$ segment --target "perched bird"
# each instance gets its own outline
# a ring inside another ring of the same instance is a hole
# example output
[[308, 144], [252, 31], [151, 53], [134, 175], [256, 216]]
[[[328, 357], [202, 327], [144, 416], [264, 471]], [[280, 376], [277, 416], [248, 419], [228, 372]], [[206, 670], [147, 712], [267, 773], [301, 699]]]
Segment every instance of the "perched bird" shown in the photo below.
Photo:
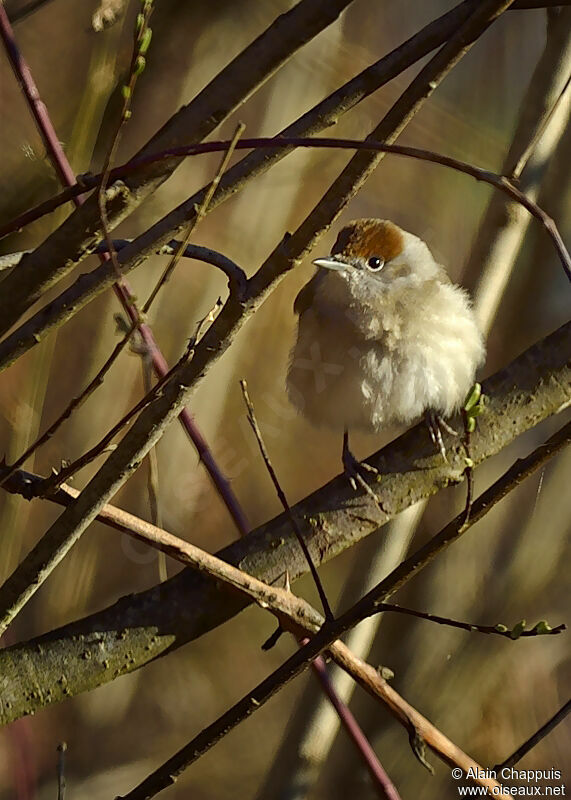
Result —
[[355, 487], [355, 479], [370, 492], [361, 472], [373, 468], [354, 459], [349, 448], [349, 430], [375, 432], [393, 423], [409, 423], [426, 413], [433, 439], [445, 455], [438, 423], [458, 409], [474, 382], [475, 372], [484, 360], [485, 348], [467, 293], [452, 283], [444, 269], [436, 263], [425, 242], [386, 219], [360, 219], [349, 223], [339, 234], [329, 257], [316, 259], [317, 272], [298, 294], [293, 308], [299, 316], [298, 330], [287, 377], [287, 390], [291, 401], [312, 423], [343, 431], [343, 464]]

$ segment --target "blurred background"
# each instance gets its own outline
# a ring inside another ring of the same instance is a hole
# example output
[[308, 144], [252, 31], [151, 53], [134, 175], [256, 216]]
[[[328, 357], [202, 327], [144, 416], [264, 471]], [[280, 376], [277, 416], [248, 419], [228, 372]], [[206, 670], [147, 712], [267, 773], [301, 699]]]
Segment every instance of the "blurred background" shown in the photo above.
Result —
[[[129, 789], [284, 660], [294, 645], [284, 637], [268, 654], [259, 647], [274, 627], [271, 616], [252, 608], [212, 633], [131, 675], [15, 723], [0, 732], [0, 798], [55, 798], [56, 745], [68, 742], [66, 773], [70, 798], [110, 798]], [[487, 767], [503, 760], [563, 704], [569, 695], [569, 635], [511, 641], [473, 634], [406, 618], [384, 617], [368, 660], [392, 668], [394, 687], [449, 737]], [[245, 377], [273, 463], [292, 505], [340, 471], [340, 437], [311, 427], [288, 403], [283, 383], [294, 332], [293, 299], [313, 270], [308, 260], [285, 279], [211, 371], [194, 396], [191, 410], [254, 527], [281, 511], [247, 422], [238, 382]], [[569, 604], [570, 453], [562, 453], [513, 493], [397, 596], [399, 604], [476, 623], [565, 622]], [[369, 779], [345, 735], [337, 735], [328, 754], [310, 755], [321, 727], [300, 718], [299, 698], [307, 711], [317, 695], [313, 675], [305, 673], [186, 772], [164, 798], [373, 797]], [[76, 174], [100, 167], [120, 106], [119, 85], [130, 60], [136, 1], [115, 25], [97, 34], [91, 25], [98, 3], [52, 0], [15, 24], [15, 32]], [[402, 134], [398, 142], [434, 150], [495, 171], [501, 170], [529, 80], [545, 46], [546, 12], [532, 10], [507, 12], [450, 74]], [[118, 161], [124, 161], [226, 64], [293, 3], [282, 0], [182, 3], [160, 0], [152, 17], [153, 42], [134, 96], [133, 117], [124, 130]], [[230, 138], [239, 119], [246, 124], [246, 136], [272, 135], [454, 4], [443, 0], [356, 0], [338, 20], [298, 53], [210, 138]], [[454, 279], [474, 290], [479, 277], [467, 263], [492, 190], [462, 175], [435, 165], [388, 156], [313, 254], [327, 254], [339, 227], [353, 217], [386, 217], [423, 238]], [[94, 375], [116, 343], [116, 297], [109, 291], [3, 373], [0, 383], [0, 451], [12, 462]], [[292, 154], [202, 221], [191, 241], [223, 252], [252, 274], [286, 232], [295, 229], [349, 159], [347, 152], [307, 151]], [[6, 643], [27, 639], [106, 606], [122, 595], [147, 588], [159, 581], [156, 553], [95, 523], [12, 625]], [[535, 221], [529, 227], [491, 327], [484, 378], [566, 321], [570, 289], [549, 238]], [[173, 424], [157, 448], [163, 527], [213, 553], [238, 535], [179, 424]], [[59, 186], [4, 54], [0, 51], [1, 165], [0, 213], [5, 221], [56, 192]], [[125, 352], [102, 386], [25, 467], [43, 475], [91, 447], [143, 394], [140, 357]], [[399, 540], [399, 526], [386, 527], [319, 570], [333, 603], [362, 591], [359, 575], [374, 561], [383, 576], [397, 557], [435, 533], [462, 507], [465, 489], [441, 491], [431, 502], [415, 533]], [[205, 264], [184, 260], [158, 299], [149, 320], [169, 364], [179, 357], [200, 320], [226, 291], [224, 276]], [[448, 768], [431, 756], [434, 778], [413, 758], [405, 731], [378, 705], [358, 689], [351, 706], [403, 798], [456, 797]], [[1, 579], [5, 579], [59, 513], [58, 507], [1, 493], [0, 497]], [[190, 158], [114, 235], [132, 238], [211, 179], [220, 158], [215, 155]], [[554, 216], [566, 242], [571, 231], [569, 176], [570, 135], [567, 129], [549, 162], [538, 202]], [[374, 127], [419, 70], [415, 66], [358, 106], [328, 134], [362, 138]], [[539, 426], [476, 472], [476, 492], [481, 492], [518, 457], [543, 441], [566, 421], [563, 414]], [[520, 763], [521, 769], [564, 769], [571, 747], [571, 726], [564, 722]], [[0, 242], [3, 253], [35, 247], [70, 212], [67, 208]], [[149, 520], [145, 463], [113, 502]], [[156, 256], [128, 276], [137, 297], [145, 300], [166, 263]], [[399, 433], [392, 429], [383, 435], [355, 438], [355, 452], [363, 457]], [[302, 579], [294, 590], [316, 602], [310, 580]], [[98, 461], [75, 477], [80, 489], [99, 466]], [[28, 4], [15, 1], [5, 3], [9, 15]], [[294, 755], [301, 741], [309, 742], [301, 760]], [[289, 794], [293, 778], [308, 789]], [[86, 272], [98, 263], [92, 258], [79, 268]], [[168, 561], [170, 576], [180, 567]]]

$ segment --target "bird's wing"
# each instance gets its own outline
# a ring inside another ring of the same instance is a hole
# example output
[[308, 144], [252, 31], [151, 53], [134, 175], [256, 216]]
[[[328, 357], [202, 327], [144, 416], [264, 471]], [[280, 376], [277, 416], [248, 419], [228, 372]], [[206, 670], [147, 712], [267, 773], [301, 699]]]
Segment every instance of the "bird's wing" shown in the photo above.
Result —
[[313, 277], [304, 285], [298, 294], [294, 302], [294, 312], [300, 316], [314, 304], [315, 294], [317, 288], [322, 278], [321, 271], [317, 271]]

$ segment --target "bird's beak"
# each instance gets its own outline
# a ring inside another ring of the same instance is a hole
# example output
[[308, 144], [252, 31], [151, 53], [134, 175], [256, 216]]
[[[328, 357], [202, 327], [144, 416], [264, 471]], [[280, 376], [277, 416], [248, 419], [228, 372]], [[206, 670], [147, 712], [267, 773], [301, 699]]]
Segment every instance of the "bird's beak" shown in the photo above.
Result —
[[319, 267], [336, 270], [338, 271], [342, 270], [347, 269], [348, 265], [345, 263], [332, 257], [326, 258], [320, 258], [313, 260], [313, 264]]

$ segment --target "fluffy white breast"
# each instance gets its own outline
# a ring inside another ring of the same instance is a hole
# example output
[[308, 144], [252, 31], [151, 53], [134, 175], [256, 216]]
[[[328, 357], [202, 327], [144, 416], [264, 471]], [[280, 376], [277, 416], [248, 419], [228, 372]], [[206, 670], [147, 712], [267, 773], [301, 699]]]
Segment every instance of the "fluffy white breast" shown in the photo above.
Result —
[[473, 383], [476, 370], [484, 359], [484, 346], [466, 292], [451, 283], [443, 269], [436, 264], [426, 245], [418, 237], [403, 232], [405, 245], [401, 254], [388, 263], [379, 275], [370, 275], [366, 271], [353, 269], [343, 272], [321, 269], [301, 292], [304, 297], [299, 320], [297, 340], [293, 349], [287, 382], [290, 399], [314, 424], [343, 429], [374, 431], [395, 422], [410, 422], [429, 409], [448, 416], [459, 407]]

